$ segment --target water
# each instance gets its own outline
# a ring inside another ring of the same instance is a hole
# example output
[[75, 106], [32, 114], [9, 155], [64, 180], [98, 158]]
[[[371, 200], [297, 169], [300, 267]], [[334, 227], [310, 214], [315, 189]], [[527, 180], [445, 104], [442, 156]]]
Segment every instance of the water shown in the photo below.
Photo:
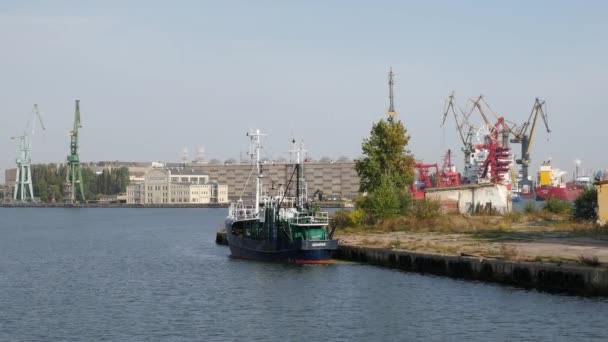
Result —
[[300, 266], [273, 264], [229, 259], [227, 247], [214, 245], [215, 232], [225, 215], [225, 209], [0, 209], [0, 341], [340, 341], [405, 341], [409, 340], [454, 341], [560, 340], [571, 341], [607, 340], [608, 299], [547, 294], [502, 286], [408, 273], [364, 265], [345, 263], [327, 266]]

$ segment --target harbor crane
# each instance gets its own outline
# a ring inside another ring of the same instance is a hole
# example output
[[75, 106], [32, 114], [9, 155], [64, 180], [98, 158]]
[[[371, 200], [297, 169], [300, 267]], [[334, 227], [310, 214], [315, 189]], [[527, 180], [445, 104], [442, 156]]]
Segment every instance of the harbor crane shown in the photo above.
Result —
[[28, 120], [21, 136], [11, 138], [12, 140], [19, 139], [18, 156], [16, 159], [16, 180], [14, 189], [13, 198], [14, 201], [20, 201], [24, 202], [29, 201], [35, 202], [38, 200], [34, 197], [31, 170], [32, 138], [35, 132], [36, 121], [38, 121], [43, 130], [45, 130], [44, 124], [36, 103], [34, 106], [30, 119]]
[[79, 158], [79, 146], [78, 142], [79, 130], [82, 127], [81, 122], [79, 102], [78, 98], [75, 102], [75, 109], [73, 130], [69, 132], [70, 138], [70, 154], [67, 158], [67, 164], [66, 181], [64, 185], [64, 200], [66, 205], [73, 205], [77, 199], [76, 192], [76, 187], [78, 187], [81, 201], [85, 202], [85, 197], [83, 187], [82, 170]]
[[[499, 137], [502, 138], [501, 143], [501, 147], [509, 147], [509, 136], [513, 129], [514, 124], [506, 121], [504, 117], [499, 115], [495, 112], [492, 109], [485, 99], [484, 95], [480, 95], [475, 99], [470, 99], [470, 101], [473, 105], [473, 109], [477, 109], [481, 116], [485, 124], [488, 129], [493, 140], [498, 141]], [[491, 123], [482, 105], [482, 104], [492, 113], [496, 120], [495, 124]]]
[[522, 125], [517, 127], [511, 131], [514, 137], [511, 141], [511, 143], [517, 143], [521, 144], [521, 158], [516, 160], [516, 164], [521, 165], [522, 175], [521, 186], [532, 186], [532, 182], [529, 178], [529, 167], [531, 163], [531, 149], [534, 139], [539, 116], [542, 117], [547, 133], [551, 133], [548, 122], [548, 117], [546, 111], [546, 101], [536, 98], [528, 120]]
[[[472, 141], [475, 131], [475, 127], [471, 125], [468, 119], [472, 112], [472, 110], [467, 113], [460, 108], [455, 104], [454, 91], [452, 93], [448, 98], [446, 107], [444, 112], [441, 126], [444, 126], [448, 115], [449, 115], [451, 112], [455, 120], [456, 126], [463, 145], [462, 146], [462, 150], [464, 154], [465, 162], [469, 158], [470, 154], [474, 152], [474, 147]], [[458, 112], [462, 117], [460, 120], [458, 117]]]

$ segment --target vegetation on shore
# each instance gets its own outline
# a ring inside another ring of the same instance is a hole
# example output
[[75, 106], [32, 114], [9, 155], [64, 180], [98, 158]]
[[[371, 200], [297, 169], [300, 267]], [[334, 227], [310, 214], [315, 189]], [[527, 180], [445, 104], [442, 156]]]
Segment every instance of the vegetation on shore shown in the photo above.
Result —
[[[113, 170], [104, 169], [102, 173], [96, 174], [91, 168], [83, 167], [82, 172], [85, 196], [87, 200], [96, 199], [105, 195], [114, 195], [126, 192], [126, 188], [129, 183], [129, 172], [127, 167], [114, 168]], [[56, 164], [37, 164], [32, 166], [32, 171], [33, 189], [35, 194], [43, 203], [63, 201], [63, 189], [66, 178], [67, 169], [66, 165]]]
[[595, 225], [595, 208], [597, 204], [597, 195], [594, 190], [588, 190], [574, 203], [552, 199], [545, 201], [541, 209], [536, 202], [527, 202], [522, 213], [510, 213], [502, 215], [492, 210], [488, 211], [478, 210], [475, 215], [443, 214], [439, 202], [428, 200], [413, 200], [409, 190], [414, 180], [414, 160], [407, 148], [409, 137], [405, 128], [400, 121], [381, 120], [372, 126], [369, 138], [364, 139], [362, 146], [364, 157], [356, 162], [356, 169], [361, 181], [360, 189], [363, 194], [356, 200], [356, 210], [336, 212], [332, 224], [338, 229], [338, 237], [346, 237], [355, 244], [395, 249], [402, 249], [461, 255], [473, 255], [514, 260], [560, 263], [576, 263], [592, 266], [600, 266], [600, 262], [595, 255], [575, 255], [559, 253], [552, 255], [544, 255], [529, 251], [521, 252], [516, 245], [520, 241], [532, 242], [540, 240], [551, 234], [566, 237], [608, 235], [608, 231]]

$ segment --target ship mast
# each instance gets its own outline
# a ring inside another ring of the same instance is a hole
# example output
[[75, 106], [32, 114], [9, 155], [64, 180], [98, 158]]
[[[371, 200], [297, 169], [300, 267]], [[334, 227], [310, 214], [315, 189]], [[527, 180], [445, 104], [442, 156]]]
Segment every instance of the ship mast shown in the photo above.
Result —
[[251, 157], [253, 162], [255, 162], [256, 172], [256, 180], [255, 203], [255, 214], [259, 216], [260, 191], [260, 180], [262, 177], [260, 161], [261, 137], [266, 135], [261, 133], [259, 129], [256, 129], [255, 131], [247, 133], [250, 138], [250, 149], [249, 153]]
[[289, 151], [295, 155], [295, 160], [294, 162], [296, 170], [296, 198], [298, 208], [303, 208], [307, 198], [307, 194], [306, 183], [304, 179], [304, 172], [303, 168], [305, 150], [302, 141], [298, 146], [295, 139], [292, 140], [293, 149]]

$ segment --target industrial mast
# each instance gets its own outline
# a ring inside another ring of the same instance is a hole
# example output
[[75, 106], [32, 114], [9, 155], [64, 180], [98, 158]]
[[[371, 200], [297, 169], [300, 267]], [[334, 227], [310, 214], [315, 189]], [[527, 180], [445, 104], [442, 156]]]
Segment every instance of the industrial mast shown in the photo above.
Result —
[[76, 197], [76, 186], [78, 186], [81, 200], [85, 202], [84, 190], [83, 192], [82, 170], [79, 159], [78, 131], [82, 127], [80, 117], [79, 99], [75, 100], [75, 101], [75, 112], [73, 129], [70, 133], [71, 140], [70, 143], [70, 154], [67, 158], [67, 164], [66, 181], [64, 187], [64, 199], [66, 204], [71, 205], [75, 203]]
[[[31, 160], [32, 144], [31, 140], [35, 132], [36, 119], [38, 120], [43, 130], [45, 129], [37, 104], [34, 104], [34, 108], [31, 117], [28, 121], [21, 136], [17, 137], [19, 140], [19, 149], [18, 156], [16, 159], [16, 181], [13, 196], [13, 201], [30, 201], [35, 202], [36, 200], [33, 191], [31, 172]], [[12, 139], [16, 139], [14, 136]]]
[[393, 122], [395, 117], [398, 114], [395, 112], [394, 105], [394, 97], [393, 93], [394, 79], [393, 80], [394, 76], [393, 70], [391, 65], [389, 73], [389, 101], [388, 118], [388, 122]]

